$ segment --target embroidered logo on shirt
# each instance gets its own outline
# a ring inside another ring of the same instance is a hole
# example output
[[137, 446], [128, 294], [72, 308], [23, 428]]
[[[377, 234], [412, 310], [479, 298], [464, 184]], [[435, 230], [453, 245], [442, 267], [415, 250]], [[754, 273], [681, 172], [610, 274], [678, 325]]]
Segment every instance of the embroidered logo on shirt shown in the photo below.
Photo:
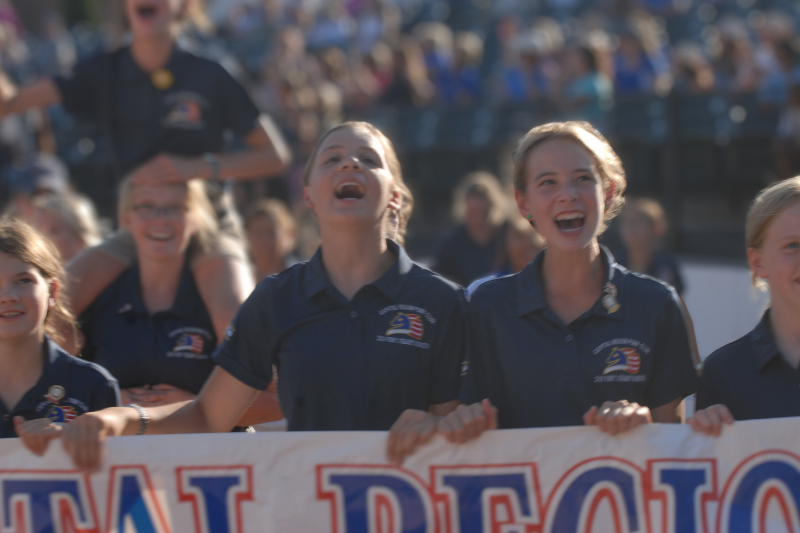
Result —
[[226, 329], [224, 335], [224, 340], [228, 341], [233, 336], [235, 332], [235, 328], [231, 325], [229, 325]]
[[171, 108], [167, 115], [163, 120], [163, 125], [169, 127], [188, 129], [201, 129], [204, 127], [203, 116], [203, 109], [206, 105], [205, 99], [200, 95], [186, 91], [170, 94], [164, 101]]
[[48, 389], [48, 393], [44, 397], [50, 402], [56, 404], [65, 396], [66, 392], [63, 386], [57, 385], [53, 385]]
[[637, 350], [633, 348], [626, 348], [614, 347], [605, 362], [606, 366], [603, 372], [604, 375], [617, 371], [624, 371], [633, 374], [637, 374], [640, 368], [641, 358]]
[[201, 335], [194, 333], [184, 333], [179, 337], [173, 350], [174, 352], [189, 351], [199, 354], [203, 352], [204, 341]]
[[78, 416], [75, 408], [70, 406], [53, 405], [48, 411], [47, 418], [56, 423], [69, 423]]
[[422, 340], [424, 329], [424, 325], [420, 315], [414, 314], [398, 313], [392, 320], [390, 323], [390, 328], [386, 333], [387, 336], [392, 335], [407, 335], [416, 340]]

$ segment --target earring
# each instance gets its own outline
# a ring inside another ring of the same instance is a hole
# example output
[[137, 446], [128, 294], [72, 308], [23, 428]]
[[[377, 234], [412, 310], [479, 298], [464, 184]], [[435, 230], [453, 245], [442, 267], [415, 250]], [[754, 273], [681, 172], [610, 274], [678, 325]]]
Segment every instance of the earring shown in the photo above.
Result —
[[528, 214], [527, 216], [526, 214], [526, 219], [528, 220], [532, 220], [532, 214]]
[[49, 300], [49, 305], [50, 307], [54, 307], [56, 303], [55, 299], [52, 297], [50, 297]]

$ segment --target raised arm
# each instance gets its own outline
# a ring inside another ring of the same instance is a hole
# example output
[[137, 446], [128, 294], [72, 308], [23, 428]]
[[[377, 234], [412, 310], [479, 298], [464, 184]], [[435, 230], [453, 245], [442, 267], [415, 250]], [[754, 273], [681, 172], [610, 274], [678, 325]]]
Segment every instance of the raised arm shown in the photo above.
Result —
[[[149, 419], [146, 430], [146, 434], [166, 434], [220, 432], [230, 431], [255, 399], [259, 391], [242, 383], [225, 371], [217, 367], [196, 399], [192, 401], [148, 409]], [[79, 468], [89, 470], [98, 468], [104, 453], [104, 443], [107, 437], [137, 434], [142, 423], [138, 410], [127, 407], [115, 407], [85, 414], [63, 426], [53, 424], [47, 419], [24, 421], [18, 416], [15, 420], [17, 432], [25, 445], [34, 453], [43, 454], [50, 440], [61, 437], [64, 448]]]
[[219, 177], [245, 180], [279, 175], [291, 162], [291, 152], [281, 133], [273, 121], [265, 115], [261, 115], [256, 126], [243, 138], [248, 149], [240, 152], [225, 154], [213, 154], [213, 158], [207, 156], [199, 157], [190, 157], [162, 154], [155, 157], [134, 171], [134, 183], [138, 185], [168, 182], [184, 182], [193, 178], [208, 179]]
[[11, 114], [23, 112], [31, 108], [40, 108], [61, 102], [61, 96], [54, 82], [48, 78], [44, 78], [33, 83], [33, 84], [20, 88], [15, 88], [4, 74], [0, 76], [0, 116], [6, 116]]

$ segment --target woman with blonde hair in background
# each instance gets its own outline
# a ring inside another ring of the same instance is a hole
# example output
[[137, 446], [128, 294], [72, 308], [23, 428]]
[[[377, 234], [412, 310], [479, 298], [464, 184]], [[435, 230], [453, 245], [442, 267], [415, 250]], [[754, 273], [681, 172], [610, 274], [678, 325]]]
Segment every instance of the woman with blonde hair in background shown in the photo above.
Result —
[[506, 219], [507, 201], [499, 181], [495, 176], [486, 172], [474, 172], [463, 177], [454, 194], [453, 217], [460, 225], [442, 240], [435, 255], [433, 270], [447, 278], [465, 287], [475, 280], [507, 265], [507, 259], [504, 246], [503, 229]]
[[776, 183], [760, 192], [749, 209], [745, 227], [748, 260], [754, 285], [768, 288], [770, 295], [770, 305], [755, 328], [745, 336], [715, 351], [704, 362], [696, 404], [698, 410], [690, 421], [693, 429], [711, 435], [719, 435], [724, 425], [739, 420], [800, 416], [800, 390], [798, 386], [798, 369], [800, 365], [800, 176]]

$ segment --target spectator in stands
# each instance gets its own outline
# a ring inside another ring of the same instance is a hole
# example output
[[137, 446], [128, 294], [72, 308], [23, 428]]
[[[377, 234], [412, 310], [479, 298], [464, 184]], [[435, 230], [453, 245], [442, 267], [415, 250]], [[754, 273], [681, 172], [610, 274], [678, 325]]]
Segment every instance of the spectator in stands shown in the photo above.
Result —
[[705, 93], [713, 91], [716, 85], [716, 81], [713, 69], [702, 51], [696, 44], [685, 42], [675, 47], [673, 57], [674, 89], [681, 93]]
[[713, 47], [718, 51], [714, 62], [714, 66], [717, 88], [724, 91], [751, 92], [757, 88], [759, 83], [758, 72], [754, 57], [752, 44], [746, 27], [738, 19], [722, 24], [719, 30], [719, 44]]
[[444, 238], [435, 254], [433, 270], [445, 277], [465, 287], [475, 280], [500, 268], [507, 268], [507, 256], [504, 245], [503, 230], [506, 219], [506, 200], [499, 182], [495, 176], [485, 172], [473, 172], [464, 177], [454, 193], [453, 216], [460, 226]]
[[449, 100], [448, 103], [469, 104], [474, 104], [479, 102], [482, 96], [482, 88], [480, 67], [483, 53], [483, 42], [479, 36], [471, 32], [459, 32], [456, 36], [455, 43], [454, 58], [452, 69], [445, 75], [451, 79], [453, 100]]
[[49, 194], [36, 197], [33, 202], [33, 212], [31, 218], [31, 225], [54, 244], [59, 252], [61, 260], [65, 264], [82, 251], [87, 248], [100, 244], [102, 238], [94, 206], [87, 197], [73, 192], [66, 192], [59, 194]]
[[651, 94], [654, 90], [656, 71], [642, 43], [636, 34], [631, 31], [626, 31], [619, 34], [619, 44], [613, 58], [614, 64], [614, 89], [616, 94], [621, 96], [643, 94]]
[[399, 47], [393, 50], [393, 74], [391, 82], [382, 95], [379, 102], [386, 105], [415, 106], [423, 106], [432, 100], [435, 95], [435, 88], [426, 75], [425, 64], [419, 46], [413, 38], [407, 37], [402, 39]]
[[619, 264], [635, 272], [645, 274], [670, 284], [681, 295], [684, 287], [678, 264], [672, 256], [661, 248], [661, 242], [667, 231], [667, 220], [662, 206], [655, 200], [643, 198], [628, 199], [621, 213], [619, 230], [624, 247], [620, 250], [616, 259]]
[[84, 412], [119, 406], [119, 392], [116, 380], [103, 368], [69, 355], [56, 344], [60, 341], [59, 330], [53, 325], [57, 317], [74, 327], [74, 320], [61, 293], [66, 277], [55, 247], [24, 222], [5, 218], [0, 223], [0, 415], [0, 438], [17, 437], [14, 425], [24, 421], [44, 418], [47, 422], [68, 423]]
[[[626, 183], [621, 163], [606, 140], [586, 123], [552, 123], [534, 128], [520, 140], [513, 154], [515, 194], [520, 213], [533, 222], [547, 242], [547, 249], [520, 273], [484, 283], [473, 293], [469, 307], [469, 366], [460, 398], [466, 404], [435, 424], [452, 440], [465, 441], [492, 427], [508, 428], [595, 425], [612, 436], [650, 422], [681, 422], [681, 401], [696, 390], [695, 350], [682, 303], [674, 290], [657, 281], [633, 275], [617, 265], [609, 252], [598, 244], [598, 236], [621, 207]], [[413, 435], [409, 433], [407, 442], [413, 444]]]
[[502, 268], [491, 275], [475, 281], [469, 285], [466, 292], [468, 297], [481, 285], [485, 282], [495, 278], [517, 273], [521, 271], [546, 247], [546, 243], [530, 222], [521, 217], [512, 216], [506, 225], [505, 238], [505, 249], [508, 259], [508, 266]]
[[255, 278], [258, 282], [267, 276], [279, 273], [297, 262], [290, 255], [296, 245], [296, 233], [294, 220], [283, 203], [275, 199], [261, 199], [251, 204], [245, 212], [245, 228], [251, 260], [255, 271]]
[[800, 364], [800, 291], [798, 280], [800, 269], [800, 177], [795, 177], [772, 185], [759, 193], [749, 210], [746, 223], [747, 254], [754, 285], [767, 287], [771, 297], [770, 305], [755, 328], [742, 338], [715, 351], [704, 362], [697, 399], [697, 411], [690, 422], [693, 429], [712, 435], [719, 435], [723, 426], [737, 420], [800, 416], [800, 391], [797, 385], [797, 375]]
[[11, 167], [4, 176], [6, 184], [10, 193], [11, 199], [3, 214], [31, 223], [34, 209], [33, 203], [36, 197], [47, 194], [65, 194], [69, 189], [69, 174], [66, 165], [56, 157], [51, 154], [39, 153], [31, 160], [17, 167]]
[[597, 52], [587, 45], [580, 45], [567, 49], [564, 54], [564, 67], [566, 82], [559, 100], [565, 117], [587, 121], [599, 128], [604, 128], [606, 121], [606, 116], [613, 106], [613, 85], [607, 75], [600, 70], [599, 58]]
[[[290, 156], [277, 129], [267, 117], [262, 116], [242, 88], [219, 64], [190, 54], [176, 43], [176, 37], [191, 8], [189, 0], [126, 0], [125, 6], [133, 37], [130, 46], [85, 60], [77, 65], [70, 76], [40, 80], [13, 95], [3, 94], [0, 116], [62, 102], [68, 111], [85, 115], [106, 132], [116, 180], [132, 172], [137, 184], [178, 183], [197, 178], [209, 179], [208, 189], [220, 218], [220, 237], [207, 252], [193, 254], [193, 272], [217, 328], [223, 330], [253, 286], [240, 233], [241, 229], [228, 197], [218, 184], [218, 178], [251, 178], [282, 173]], [[85, 251], [70, 263], [69, 271], [73, 280], [71, 299], [76, 312], [82, 311], [106, 287], [130, 265], [136, 254], [130, 234], [122, 233], [99, 248]], [[222, 155], [226, 131], [240, 135], [247, 147], [243, 151]]]
[[758, 91], [758, 97], [760, 105], [779, 106], [791, 105], [789, 93], [791, 87], [800, 82], [800, 58], [792, 42], [779, 42], [774, 45], [777, 67], [764, 74], [761, 79]]
[[776, 143], [777, 154], [776, 163], [779, 178], [785, 179], [800, 172], [800, 83], [790, 86], [788, 101], [781, 111], [778, 127]]
[[452, 69], [454, 40], [452, 29], [443, 23], [437, 22], [426, 22], [416, 26], [413, 31], [420, 45], [426, 73], [429, 80], [433, 85], [436, 93], [443, 101], [453, 101], [453, 89], [446, 74]]
[[[201, 182], [196, 180], [181, 184], [170, 184], [134, 186], [130, 177], [121, 184], [119, 207], [120, 225], [129, 231], [136, 243], [136, 262], [101, 293], [80, 316], [81, 329], [85, 339], [82, 355], [109, 370], [119, 380], [124, 404], [134, 403], [152, 407], [194, 399], [215, 367], [211, 356], [224, 332], [216, 330], [206, 306], [202, 302], [190, 269], [187, 251], [192, 238], [202, 247], [209, 247], [219, 230], [214, 219], [214, 214]], [[266, 394], [241, 425], [281, 419], [275, 396]]]
[[[186, 404], [151, 408], [148, 414], [129, 408], [107, 410], [101, 415], [80, 417], [64, 429], [28, 423], [19, 429], [24, 442], [34, 453], [43, 453], [50, 439], [63, 434], [65, 448], [80, 468], [96, 468], [101, 456], [101, 443], [110, 435], [229, 431], [259, 391], [270, 385], [273, 363], [280, 373], [279, 393], [290, 430], [387, 430], [396, 420], [399, 427], [417, 427], [420, 414], [446, 415], [455, 407], [465, 346], [464, 304], [462, 290], [411, 262], [401, 247], [386, 238], [387, 211], [399, 209], [401, 193], [394, 184], [403, 182], [392, 144], [375, 127], [365, 123], [346, 123], [324, 135], [307, 166], [305, 200], [320, 221], [322, 247], [310, 262], [298, 264], [278, 276], [265, 278], [245, 303], [214, 357], [219, 366], [196, 399]], [[399, 443], [389, 440], [390, 451]]]

